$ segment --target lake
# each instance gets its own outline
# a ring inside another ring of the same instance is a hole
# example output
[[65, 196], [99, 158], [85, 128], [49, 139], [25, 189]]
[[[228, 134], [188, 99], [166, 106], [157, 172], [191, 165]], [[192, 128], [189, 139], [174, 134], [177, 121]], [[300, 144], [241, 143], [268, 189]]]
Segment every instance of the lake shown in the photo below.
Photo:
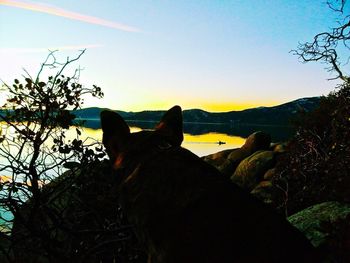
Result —
[[[223, 150], [237, 148], [242, 146], [249, 135], [256, 131], [263, 131], [270, 134], [273, 142], [280, 142], [288, 140], [293, 135], [294, 131], [291, 127], [282, 126], [260, 125], [237, 125], [223, 124], [201, 123], [192, 123], [184, 122], [184, 140], [181, 146], [188, 149], [199, 156], [203, 156]], [[102, 137], [102, 131], [100, 128], [100, 123], [99, 119], [86, 119], [84, 126], [83, 135], [100, 140]], [[157, 122], [151, 121], [126, 121], [131, 128], [131, 132], [135, 132], [144, 129], [151, 129], [156, 126]], [[224, 144], [219, 144], [219, 142], [224, 142]]]
[[[184, 140], [182, 144], [183, 147], [188, 149], [199, 156], [203, 156], [223, 150], [237, 148], [242, 146], [249, 135], [256, 131], [263, 131], [271, 135], [272, 142], [279, 142], [288, 140], [293, 135], [294, 131], [292, 128], [284, 126], [258, 125], [236, 125], [224, 124], [202, 123], [194, 123], [184, 122]], [[90, 138], [101, 141], [102, 137], [102, 132], [99, 119], [86, 119], [84, 125], [82, 132], [81, 139]], [[132, 132], [136, 132], [145, 129], [151, 129], [156, 126], [157, 122], [153, 121], [126, 121], [130, 127]], [[75, 138], [75, 126], [69, 131], [67, 133], [67, 137], [71, 139]], [[2, 127], [7, 124], [0, 123]]]

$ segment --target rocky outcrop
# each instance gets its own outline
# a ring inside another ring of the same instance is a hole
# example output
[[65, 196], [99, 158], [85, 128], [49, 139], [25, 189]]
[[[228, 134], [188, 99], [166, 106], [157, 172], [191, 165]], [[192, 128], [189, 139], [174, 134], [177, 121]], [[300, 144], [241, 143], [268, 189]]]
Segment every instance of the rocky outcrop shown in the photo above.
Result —
[[210, 164], [216, 167], [218, 167], [222, 165], [225, 161], [230, 153], [235, 150], [229, 149], [227, 150], [219, 151], [219, 152], [211, 154], [207, 156], [203, 157], [204, 160]]
[[253, 190], [255, 186], [257, 186], [259, 182], [261, 182], [264, 176], [264, 173], [274, 166], [275, 162], [275, 153], [272, 151], [258, 151], [253, 154], [249, 156], [242, 161], [240, 163], [231, 177], [231, 180], [243, 188], [250, 190]]
[[257, 151], [264, 150], [268, 150], [270, 146], [271, 140], [270, 135], [264, 132], [259, 131], [250, 135], [247, 139], [244, 145], [240, 148], [222, 151], [220, 152], [203, 157], [204, 160], [214, 166], [226, 176], [231, 177], [239, 164], [243, 160], [251, 155]]
[[[279, 156], [283, 155], [287, 150], [287, 143], [270, 143], [269, 136], [261, 132], [257, 132], [249, 136], [242, 148], [227, 150], [221, 153], [211, 155], [204, 157], [204, 160], [215, 166], [220, 170], [234, 182], [251, 193], [259, 199], [275, 208], [284, 201], [286, 193], [274, 184], [274, 180], [279, 177], [278, 172], [275, 167]], [[350, 262], [350, 204], [331, 201], [312, 206], [301, 211], [289, 217], [288, 220], [306, 236], [317, 249], [322, 259], [318, 261], [322, 263], [343, 263]], [[215, 161], [212, 160], [215, 155], [217, 157]]]
[[279, 199], [282, 194], [280, 190], [272, 183], [273, 178], [277, 176], [274, 168], [277, 158], [286, 151], [286, 143], [271, 143], [271, 139], [270, 135], [264, 132], [259, 131], [250, 135], [247, 139], [244, 145], [240, 148], [223, 151], [203, 157], [204, 160], [214, 166], [226, 176], [230, 178], [234, 182], [243, 188], [255, 195], [260, 199], [269, 204], [274, 203], [276, 199]]
[[350, 204], [341, 203], [339, 202], [332, 201], [315, 205], [301, 211], [289, 217], [288, 220], [306, 236], [318, 250], [324, 253], [324, 258], [328, 258], [326, 262], [350, 262]]
[[271, 140], [271, 136], [268, 134], [264, 132], [259, 131], [250, 135], [247, 139], [245, 143], [241, 148], [246, 150], [249, 154], [252, 154], [257, 151], [262, 150], [267, 150], [270, 148]]

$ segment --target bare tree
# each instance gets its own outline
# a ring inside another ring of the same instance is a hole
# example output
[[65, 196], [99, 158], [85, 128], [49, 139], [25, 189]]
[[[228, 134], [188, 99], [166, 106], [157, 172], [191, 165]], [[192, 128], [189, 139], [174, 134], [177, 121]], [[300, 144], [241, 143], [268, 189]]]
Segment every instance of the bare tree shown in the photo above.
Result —
[[292, 53], [299, 56], [303, 62], [318, 61], [327, 65], [326, 68], [329, 72], [335, 72], [336, 76], [330, 79], [340, 79], [344, 81], [349, 81], [349, 70], [345, 68], [349, 65], [350, 55], [349, 55], [350, 27], [350, 17], [347, 0], [329, 0], [327, 3], [328, 7], [337, 13], [339, 17], [336, 26], [325, 32], [320, 33], [314, 36], [313, 41], [310, 42], [300, 43], [296, 50], [292, 50]]

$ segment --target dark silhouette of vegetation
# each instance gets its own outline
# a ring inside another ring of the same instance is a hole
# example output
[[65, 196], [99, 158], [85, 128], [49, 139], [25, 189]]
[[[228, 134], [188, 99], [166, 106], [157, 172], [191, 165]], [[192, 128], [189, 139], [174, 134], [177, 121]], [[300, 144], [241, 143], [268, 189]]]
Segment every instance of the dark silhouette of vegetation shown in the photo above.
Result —
[[339, 59], [339, 53], [341, 49], [341, 45], [348, 50], [348, 44], [350, 37], [350, 15], [345, 13], [346, 1], [327, 1], [328, 6], [343, 17], [342, 24], [328, 32], [321, 33], [316, 35], [313, 42], [301, 44], [296, 52], [304, 62], [315, 61], [320, 61], [328, 64], [328, 69], [336, 74], [336, 79], [341, 79], [342, 83], [337, 86], [335, 90], [327, 96], [322, 97], [318, 108], [309, 113], [303, 112], [296, 122], [297, 132], [293, 139], [289, 144], [289, 153], [283, 156], [278, 164], [279, 178], [274, 182], [284, 191], [284, 199], [280, 207], [288, 216], [309, 206], [326, 201], [335, 200], [346, 202], [350, 202], [350, 100], [350, 79]]
[[[118, 197], [115, 190], [115, 180], [106, 161], [100, 161], [106, 156], [101, 145], [90, 138], [84, 138], [79, 124], [71, 110], [80, 109], [83, 104], [83, 96], [88, 95], [99, 98], [104, 96], [99, 86], [85, 87], [79, 83], [80, 68], [76, 70], [69, 78], [62, 73], [83, 55], [85, 49], [74, 58], [61, 63], [56, 59], [55, 52], [50, 52], [37, 75], [33, 78], [27, 71], [23, 81], [15, 79], [13, 85], [3, 83], [1, 96], [7, 96], [6, 102], [0, 109], [1, 132], [0, 137], [0, 221], [1, 225], [0, 248], [0, 262], [139, 262], [142, 258], [131, 228], [125, 220], [118, 205]], [[48, 70], [54, 70], [55, 74], [45, 81], [41, 80]]]
[[289, 145], [289, 150], [288, 154], [283, 156], [278, 165], [280, 176], [276, 182], [286, 193], [283, 208], [286, 209], [288, 214], [292, 214], [312, 205], [326, 201], [333, 200], [350, 202], [350, 121], [350, 82], [345, 82], [338, 90], [321, 99], [320, 107], [311, 113], [302, 113], [300, 118], [297, 123], [298, 127], [298, 131]]

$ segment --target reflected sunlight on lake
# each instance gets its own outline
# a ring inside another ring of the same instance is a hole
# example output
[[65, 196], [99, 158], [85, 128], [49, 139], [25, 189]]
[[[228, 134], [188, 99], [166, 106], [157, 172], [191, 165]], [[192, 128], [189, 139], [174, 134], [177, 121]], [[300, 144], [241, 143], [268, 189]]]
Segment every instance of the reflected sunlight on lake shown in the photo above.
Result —
[[[191, 135], [185, 133], [183, 142], [182, 147], [188, 149], [194, 153], [199, 156], [203, 156], [218, 152], [219, 151], [241, 147], [245, 143], [245, 138], [240, 137], [238, 136], [234, 136], [221, 133], [208, 133], [200, 135]], [[219, 145], [219, 142], [224, 143]]]
[[[239, 136], [235, 136], [222, 133], [211, 132], [203, 134], [197, 135], [192, 135], [184, 132], [184, 140], [181, 146], [187, 149], [199, 156], [203, 156], [227, 149], [231, 149], [240, 147], [245, 143], [245, 139]], [[82, 135], [81, 139], [85, 139], [92, 138], [101, 141], [102, 139], [102, 129], [83, 128]], [[137, 132], [143, 130], [138, 127], [130, 127], [131, 132]], [[74, 128], [70, 133], [66, 135], [74, 137]], [[224, 143], [219, 145], [219, 142]]]

